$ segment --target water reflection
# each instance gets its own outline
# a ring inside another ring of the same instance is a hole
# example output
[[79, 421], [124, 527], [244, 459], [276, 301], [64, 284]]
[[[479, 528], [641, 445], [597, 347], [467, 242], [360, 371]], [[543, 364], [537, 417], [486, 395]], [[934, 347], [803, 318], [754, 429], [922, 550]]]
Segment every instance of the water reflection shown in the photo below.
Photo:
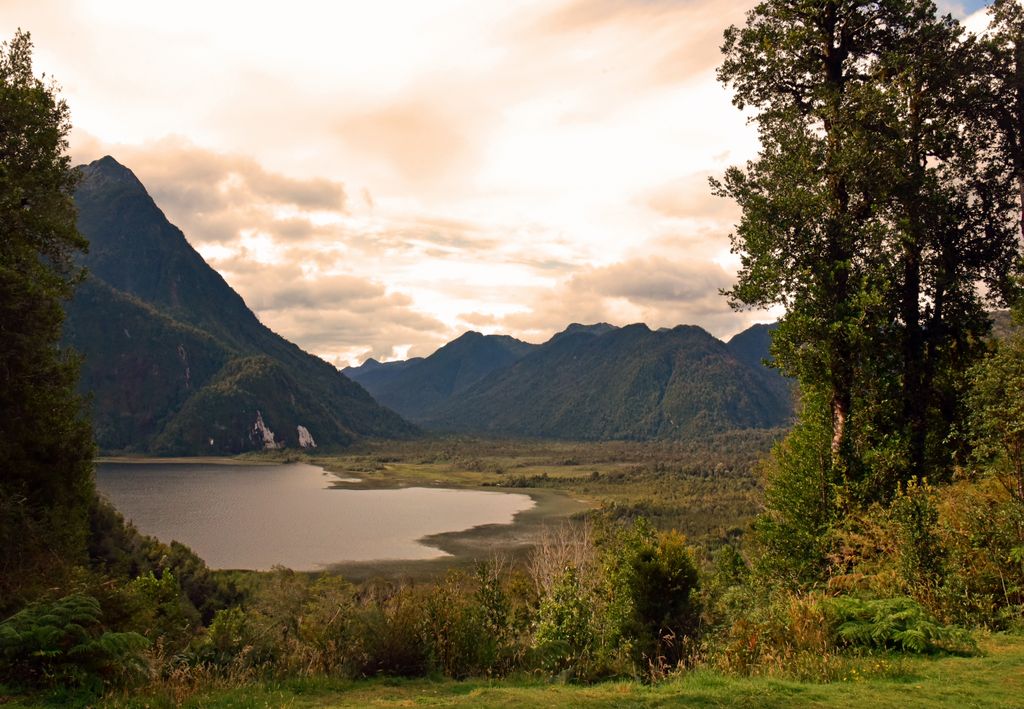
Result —
[[352, 561], [429, 559], [444, 555], [443, 551], [416, 542], [424, 536], [482, 525], [511, 523], [515, 514], [534, 506], [527, 495], [480, 491], [422, 488], [379, 490], [331, 489], [330, 484], [338, 479], [317, 466], [305, 464], [257, 465], [172, 463], [102, 463], [97, 466], [97, 488], [143, 532], [167, 542], [177, 540], [190, 546], [213, 568], [267, 569], [278, 563], [297, 570], [313, 570], [332, 563]]

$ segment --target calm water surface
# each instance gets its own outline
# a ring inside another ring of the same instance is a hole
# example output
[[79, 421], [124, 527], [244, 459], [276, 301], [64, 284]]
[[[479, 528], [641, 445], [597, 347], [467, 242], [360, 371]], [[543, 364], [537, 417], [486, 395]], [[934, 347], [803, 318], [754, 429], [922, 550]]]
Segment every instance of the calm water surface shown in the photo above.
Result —
[[100, 463], [96, 473], [98, 489], [140, 530], [165, 542], [177, 540], [191, 547], [213, 568], [267, 569], [278, 563], [297, 570], [313, 570], [328, 564], [349, 561], [430, 559], [446, 554], [416, 540], [435, 533], [465, 530], [478, 525], [511, 523], [515, 514], [534, 506], [527, 495], [480, 491], [424, 488], [381, 490], [330, 489], [337, 477], [309, 464], [253, 465], [172, 463]]

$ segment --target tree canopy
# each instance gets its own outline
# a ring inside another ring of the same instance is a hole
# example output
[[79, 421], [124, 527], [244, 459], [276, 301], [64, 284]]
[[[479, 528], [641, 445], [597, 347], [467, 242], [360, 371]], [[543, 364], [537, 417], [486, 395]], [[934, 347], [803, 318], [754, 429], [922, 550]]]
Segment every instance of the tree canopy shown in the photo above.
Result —
[[737, 201], [743, 214], [731, 241], [742, 262], [738, 282], [727, 294], [735, 308], [785, 306], [772, 346], [779, 367], [799, 381], [803, 397], [801, 421], [793, 443], [776, 466], [791, 489], [768, 497], [783, 506], [787, 499], [816, 500], [815, 536], [845, 509], [890, 499], [900, 484], [917, 475], [944, 476], [967, 455], [966, 398], [969, 366], [983, 353], [990, 307], [1004, 307], [1017, 297], [1021, 268], [1019, 235], [1020, 173], [1019, 70], [1020, 9], [1014, 2], [999, 2], [994, 9], [994, 33], [981, 38], [968, 34], [951, 16], [939, 17], [930, 0], [832, 0], [827, 2], [766, 0], [749, 12], [745, 26], [726, 30], [719, 79], [734, 90], [734, 104], [752, 110], [762, 146], [758, 157], [712, 183], [716, 193]]
[[[81, 276], [73, 257], [87, 245], [77, 230], [72, 194], [77, 178], [68, 154], [69, 111], [55, 84], [33, 74], [31, 41], [30, 34], [19, 31], [0, 48], [0, 472], [0, 578], [14, 584], [19, 569], [53, 567], [58, 560], [72, 558], [84, 551], [88, 509], [93, 497], [91, 429], [74, 388], [78, 371], [75, 359], [58, 347], [63, 316], [62, 300], [68, 298]], [[0, 580], [0, 596], [8, 590]]]

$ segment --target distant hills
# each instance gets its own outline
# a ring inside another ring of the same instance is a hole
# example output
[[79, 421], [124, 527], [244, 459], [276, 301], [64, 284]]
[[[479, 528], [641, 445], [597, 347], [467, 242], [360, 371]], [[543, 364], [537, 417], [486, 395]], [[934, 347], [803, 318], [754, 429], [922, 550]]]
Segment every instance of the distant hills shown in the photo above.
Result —
[[434, 411], [494, 371], [507, 368], [538, 347], [507, 336], [485, 335], [475, 332], [468, 332], [439, 349], [428, 357], [383, 364], [371, 359], [358, 368], [346, 368], [343, 372], [366, 387], [379, 402], [399, 412], [411, 420], [429, 418]]
[[602, 323], [588, 326], [573, 324], [540, 346], [505, 337], [469, 332], [425, 358], [383, 364], [374, 360], [344, 371], [383, 403], [431, 430], [493, 435], [586, 439], [684, 439], [741, 428], [767, 428], [788, 425], [793, 417], [793, 386], [776, 371], [765, 366], [772, 325], [756, 325], [724, 343], [695, 325], [652, 331], [641, 323], [620, 328]]
[[79, 211], [79, 229], [91, 243], [83, 262], [90, 275], [68, 306], [63, 341], [83, 354], [81, 388], [91, 395], [96, 438], [102, 450], [167, 454], [229, 454], [271, 447], [343, 447], [362, 437], [406, 437], [417, 433], [416, 427], [377, 403], [366, 390], [333, 367], [266, 328], [216, 271], [209, 267], [177, 228], [169, 222], [133, 173], [109, 156], [81, 168], [83, 179], [74, 197]]
[[109, 156], [81, 168], [83, 178], [75, 197], [79, 212], [79, 229], [91, 242], [83, 263], [90, 273], [67, 308], [63, 341], [83, 354], [81, 389], [91, 396], [96, 439], [103, 451], [172, 455], [233, 454], [250, 450], [346, 446], [363, 437], [409, 437], [421, 432], [414, 423], [433, 431], [574, 439], [688, 439], [727, 430], [787, 426], [793, 416], [792, 385], [765, 365], [772, 326], [756, 325], [724, 343], [694, 325], [652, 331], [644, 325], [573, 324], [538, 346], [506, 336], [467, 332], [427, 357], [388, 363], [371, 360], [342, 372], [269, 330], [165, 217], [133, 173]]

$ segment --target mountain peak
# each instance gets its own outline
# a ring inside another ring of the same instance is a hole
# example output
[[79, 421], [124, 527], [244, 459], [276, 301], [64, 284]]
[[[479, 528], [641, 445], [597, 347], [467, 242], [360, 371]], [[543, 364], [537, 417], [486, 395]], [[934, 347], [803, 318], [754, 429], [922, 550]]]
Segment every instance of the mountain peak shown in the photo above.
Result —
[[131, 170], [120, 163], [111, 156], [107, 155], [80, 168], [87, 181], [109, 181], [129, 183], [144, 189], [142, 183]]
[[484, 336], [483, 334], [477, 331], [470, 330], [465, 332], [457, 338], [451, 341], [449, 344], [456, 342], [465, 341], [470, 341], [482, 339]]
[[570, 323], [564, 330], [553, 335], [547, 342], [554, 342], [563, 338], [575, 335], [586, 335], [600, 336], [612, 331], [620, 329], [618, 327], [604, 322], [594, 323], [596, 324], [587, 325], [576, 323]]

